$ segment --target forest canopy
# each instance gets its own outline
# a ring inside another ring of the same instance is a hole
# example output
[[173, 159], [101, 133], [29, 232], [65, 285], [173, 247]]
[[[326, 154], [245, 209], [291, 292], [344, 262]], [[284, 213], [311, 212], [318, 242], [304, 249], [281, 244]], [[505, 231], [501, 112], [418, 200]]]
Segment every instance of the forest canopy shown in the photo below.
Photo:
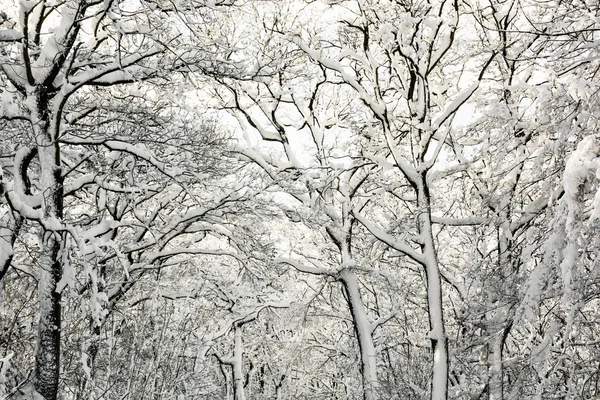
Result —
[[0, 399], [44, 400], [225, 399], [428, 399], [432, 400], [591, 399], [600, 398], [600, 122], [600, 3], [596, 0], [102, 0], [12, 0], [0, 8]]

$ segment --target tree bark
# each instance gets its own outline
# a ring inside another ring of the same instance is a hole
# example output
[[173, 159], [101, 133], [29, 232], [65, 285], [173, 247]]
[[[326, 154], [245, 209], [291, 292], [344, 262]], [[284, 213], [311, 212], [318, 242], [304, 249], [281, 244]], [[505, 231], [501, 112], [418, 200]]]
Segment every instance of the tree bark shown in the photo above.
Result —
[[42, 207], [44, 221], [47, 225], [42, 227], [42, 253], [39, 260], [41, 271], [38, 286], [39, 317], [37, 343], [35, 361], [34, 389], [47, 400], [53, 400], [57, 399], [60, 369], [61, 311], [61, 293], [57, 292], [57, 284], [62, 276], [62, 252], [63, 248], [61, 234], [51, 228], [62, 221], [63, 215], [63, 188], [61, 172], [60, 150], [56, 134], [49, 126], [48, 100], [44, 88], [37, 87], [35, 95], [35, 105], [30, 109], [41, 170], [41, 180], [40, 184], [43, 197]]
[[504, 396], [503, 374], [502, 357], [504, 343], [502, 331], [491, 337], [491, 348], [489, 354], [490, 371], [489, 386], [489, 400], [502, 400]]
[[243, 355], [242, 332], [242, 328], [239, 324], [235, 324], [234, 331], [235, 340], [234, 349], [234, 353], [232, 363], [233, 378], [234, 396], [234, 400], [245, 400], [244, 384], [243, 367]]
[[420, 179], [417, 183], [418, 222], [421, 239], [421, 250], [424, 257], [424, 265], [427, 283], [427, 293], [430, 333], [433, 355], [433, 362], [431, 386], [431, 400], [446, 400], [448, 395], [448, 384], [449, 362], [448, 341], [445, 330], [442, 299], [441, 277], [438, 263], [437, 254], [433, 237], [431, 217], [431, 201], [427, 183], [426, 172], [420, 174]]

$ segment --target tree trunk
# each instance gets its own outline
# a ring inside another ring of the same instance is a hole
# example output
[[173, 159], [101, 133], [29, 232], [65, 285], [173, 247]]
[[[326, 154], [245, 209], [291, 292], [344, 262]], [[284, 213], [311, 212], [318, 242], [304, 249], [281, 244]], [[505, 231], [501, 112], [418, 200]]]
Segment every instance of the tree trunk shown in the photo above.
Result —
[[497, 334], [491, 337], [492, 342], [490, 347], [489, 356], [490, 369], [489, 386], [489, 400], [502, 400], [504, 396], [503, 375], [502, 356], [504, 341], [502, 332], [498, 332]]
[[421, 250], [424, 257], [424, 264], [427, 282], [427, 292], [430, 333], [433, 355], [433, 362], [431, 388], [431, 400], [447, 400], [449, 363], [448, 348], [448, 341], [445, 330], [442, 299], [441, 279], [432, 229], [430, 196], [425, 173], [422, 173], [417, 184], [418, 219], [419, 231], [421, 238]]
[[[506, 303], [507, 299], [518, 296], [514, 291], [506, 293], [504, 288], [511, 290], [514, 286], [511, 276], [513, 265], [513, 247], [505, 229], [508, 229], [512, 208], [510, 203], [499, 212], [500, 221], [505, 221], [505, 225], [498, 228], [497, 234], [498, 244], [498, 254], [496, 270], [492, 271], [491, 284], [499, 293], [491, 292], [487, 303], [488, 310], [486, 314], [487, 322], [487, 333], [491, 340], [489, 347], [489, 371], [488, 376], [489, 400], [504, 400], [504, 377], [503, 352], [507, 335], [511, 328], [511, 305]], [[512, 197], [516, 189], [516, 185], [513, 185], [509, 193]]]
[[44, 242], [44, 252], [49, 252], [42, 256], [40, 262], [42, 270], [38, 286], [39, 306], [40, 314], [38, 326], [38, 332], [36, 354], [34, 388], [47, 400], [53, 400], [57, 399], [60, 362], [61, 295], [56, 290], [56, 285], [61, 277], [61, 266], [58, 260], [60, 249], [60, 241], [55, 237], [56, 233], [46, 233], [47, 238]]
[[279, 382], [274, 382], [275, 384], [276, 400], [282, 400], [283, 398], [283, 392], [282, 387], [285, 379], [285, 375], [282, 375], [280, 378]]
[[366, 310], [359, 291], [357, 276], [351, 270], [345, 269], [340, 273], [340, 281], [343, 286], [347, 296], [348, 305], [350, 309], [359, 346], [361, 362], [361, 372], [363, 384], [363, 396], [364, 400], [372, 400], [377, 398], [376, 392], [378, 383], [377, 379], [376, 364], [377, 362], [371, 327], [368, 321]]
[[233, 378], [234, 396], [234, 400], [245, 400], [244, 386], [243, 365], [243, 357], [242, 334], [242, 327], [236, 324], [234, 329], [235, 340], [233, 362], [232, 361]]
[[36, 142], [38, 143], [38, 153], [41, 170], [41, 180], [40, 184], [43, 196], [43, 217], [47, 227], [42, 227], [42, 253], [39, 260], [41, 271], [38, 286], [39, 318], [35, 365], [34, 389], [47, 400], [57, 400], [60, 367], [61, 309], [61, 293], [57, 292], [57, 284], [62, 276], [62, 239], [60, 233], [52, 230], [48, 226], [53, 227], [62, 221], [63, 215], [63, 190], [60, 161], [60, 151], [56, 133], [49, 129], [48, 102], [43, 89], [38, 88], [35, 94], [35, 106], [30, 110]]

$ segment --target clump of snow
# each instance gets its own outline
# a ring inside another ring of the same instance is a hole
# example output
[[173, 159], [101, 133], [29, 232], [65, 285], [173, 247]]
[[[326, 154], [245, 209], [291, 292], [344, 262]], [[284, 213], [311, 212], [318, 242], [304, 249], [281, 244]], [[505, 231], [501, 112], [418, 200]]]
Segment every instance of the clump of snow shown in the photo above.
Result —
[[92, 379], [91, 378], [91, 369], [88, 363], [89, 358], [88, 354], [82, 351], [80, 361], [81, 361], [84, 372], [85, 373], [88, 380]]
[[2, 93], [2, 98], [0, 102], [0, 116], [6, 116], [10, 117], [19, 114], [19, 110], [17, 105], [15, 101], [15, 95], [7, 90]]
[[572, 269], [575, 264], [577, 259], [578, 253], [577, 247], [573, 243], [569, 243], [566, 247], [563, 252], [563, 260], [560, 266], [564, 292], [563, 297], [563, 303], [570, 304], [571, 292], [571, 283]]
[[62, 276], [60, 280], [57, 284], [56, 291], [57, 293], [61, 293], [67, 285], [73, 289], [75, 285], [76, 273], [75, 269], [69, 259], [68, 249], [62, 249], [61, 251], [63, 252], [62, 256], [63, 272]]
[[564, 290], [562, 301], [568, 311], [567, 316], [567, 331], [569, 331], [572, 325], [573, 318], [579, 306], [573, 297], [572, 282], [573, 273], [580, 257], [580, 241], [582, 233], [588, 229], [585, 225], [584, 212], [588, 207], [589, 203], [590, 188], [597, 190], [592, 201], [590, 215], [587, 223], [593, 223], [600, 215], [600, 191], [597, 184], [600, 180], [600, 135], [590, 135], [581, 140], [576, 149], [567, 160], [563, 177], [564, 197], [564, 204], [567, 214], [565, 225], [565, 231], [567, 243], [562, 252], [562, 261], [559, 266]]
[[98, 277], [98, 269], [91, 263], [86, 263], [84, 267], [84, 273], [90, 278], [92, 292], [88, 303], [88, 307], [94, 326], [100, 326], [104, 318], [108, 313], [105, 306], [108, 302], [108, 295], [100, 289], [104, 282], [101, 278]]
[[395, 40], [395, 36], [397, 31], [395, 27], [390, 23], [384, 23], [379, 27], [379, 31], [378, 33], [381, 41], [386, 44], [389, 43], [389, 44], [393, 44]]
[[[600, 138], [596, 135], [591, 135], [586, 137], [578, 144], [577, 148], [571, 155], [567, 161], [563, 178], [563, 184], [565, 191], [565, 199], [568, 209], [568, 213], [566, 226], [568, 231], [572, 230], [580, 207], [580, 190], [585, 183], [593, 177], [600, 181]], [[590, 223], [600, 217], [600, 190], [595, 194], [593, 206], [590, 218]]]

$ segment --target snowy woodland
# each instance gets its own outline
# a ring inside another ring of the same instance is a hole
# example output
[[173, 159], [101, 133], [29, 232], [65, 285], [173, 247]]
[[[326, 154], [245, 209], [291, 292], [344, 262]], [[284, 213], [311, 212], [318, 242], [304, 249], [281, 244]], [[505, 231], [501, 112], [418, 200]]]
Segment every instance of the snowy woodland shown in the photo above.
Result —
[[417, 400], [600, 399], [600, 1], [594, 0], [0, 0], [0, 400], [19, 400], [245, 400], [282, 399]]

